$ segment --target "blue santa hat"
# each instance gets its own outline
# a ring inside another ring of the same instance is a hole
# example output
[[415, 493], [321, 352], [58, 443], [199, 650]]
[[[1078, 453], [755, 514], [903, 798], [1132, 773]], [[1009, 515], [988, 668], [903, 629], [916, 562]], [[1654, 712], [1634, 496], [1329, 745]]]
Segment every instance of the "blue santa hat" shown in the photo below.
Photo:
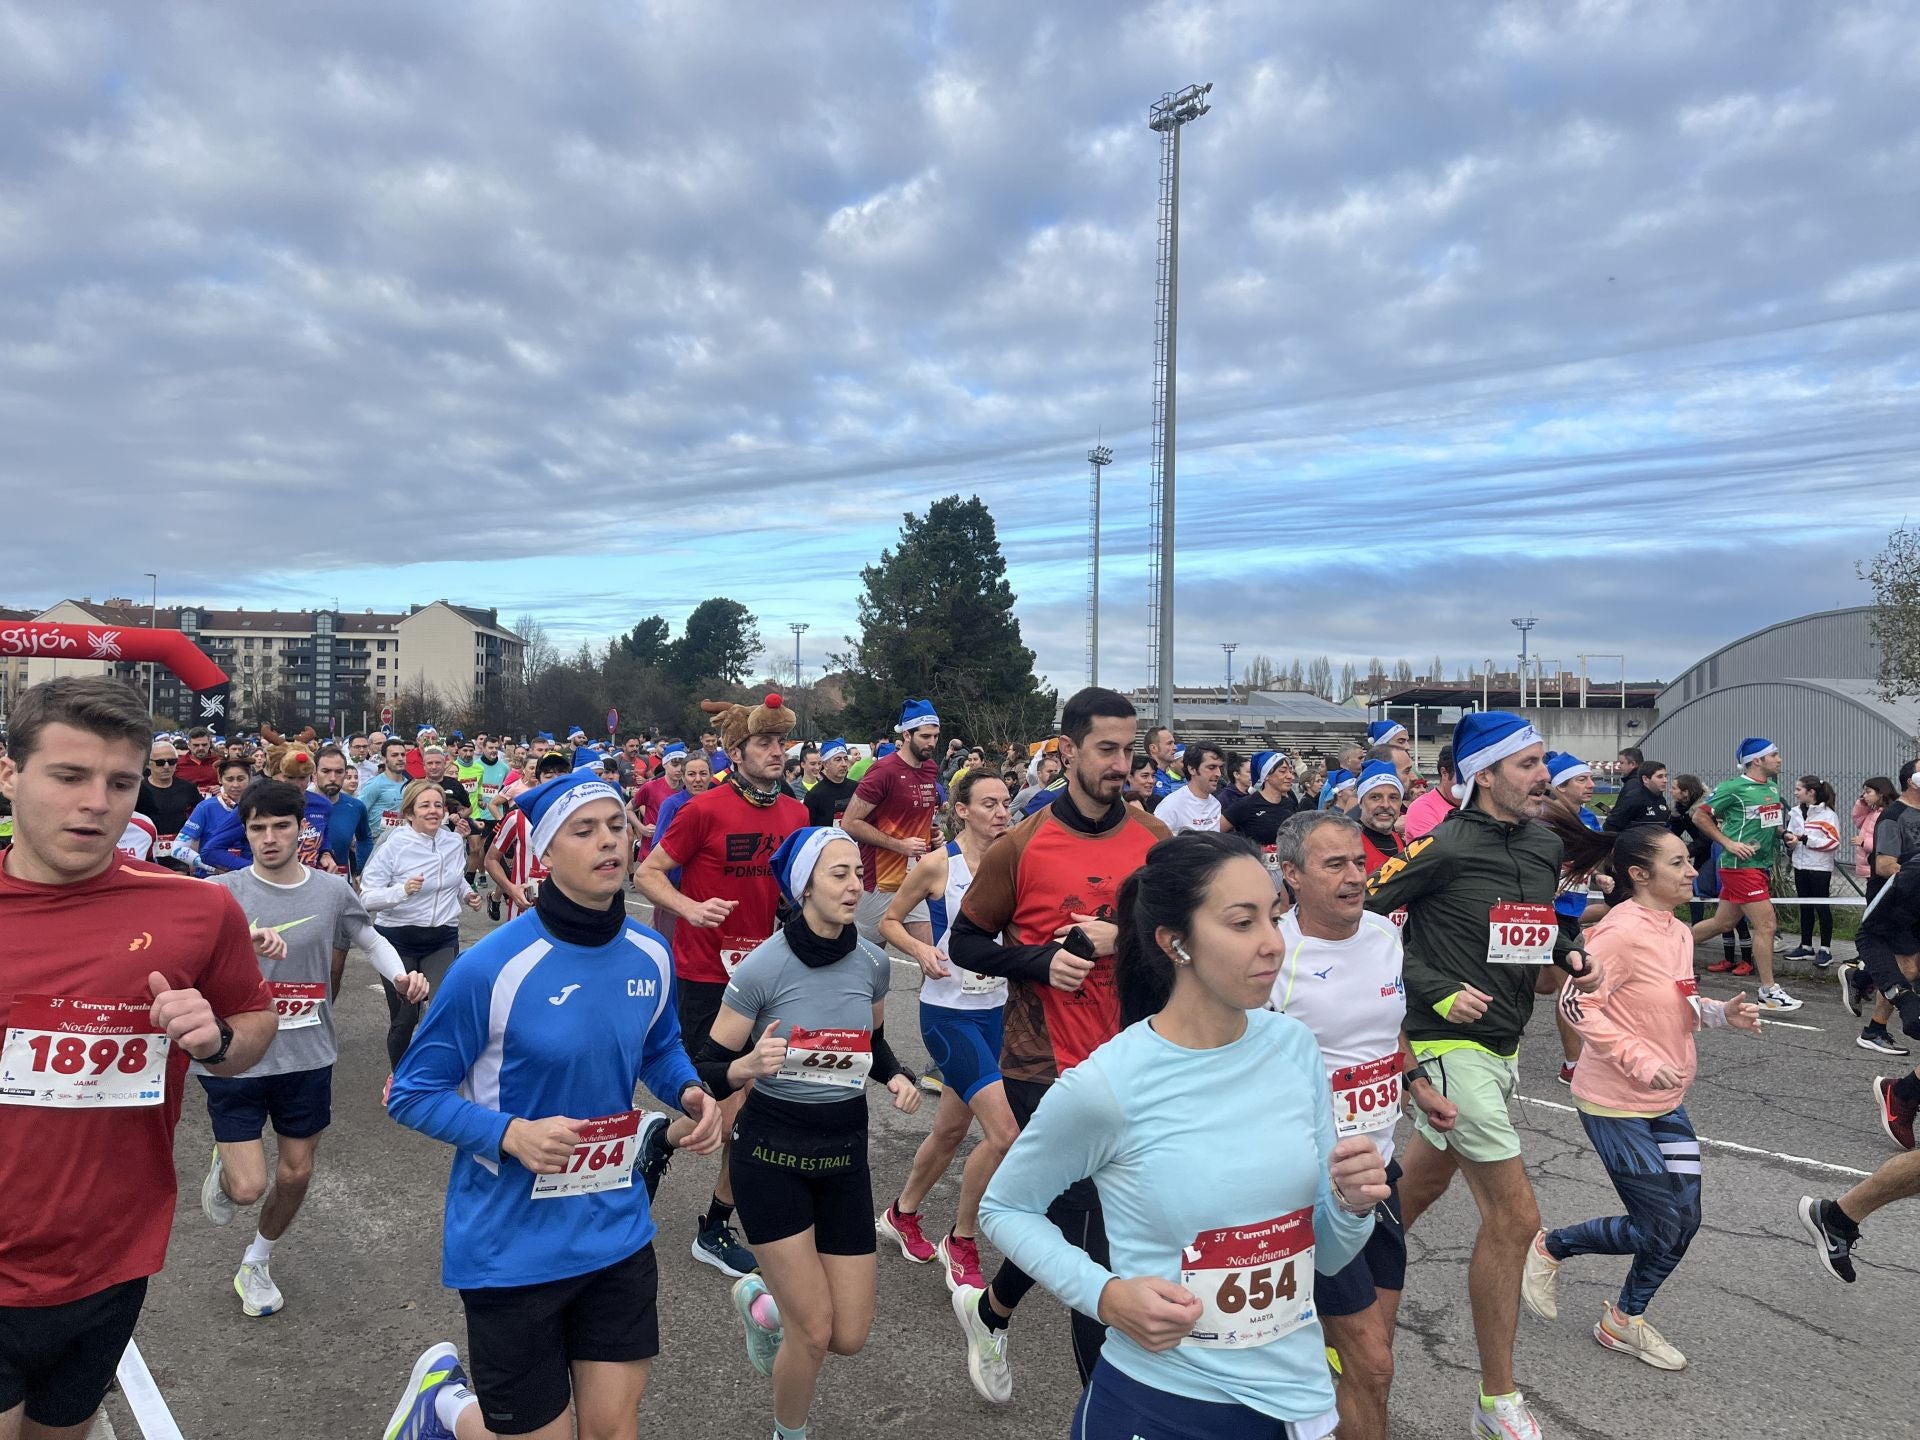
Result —
[[819, 751], [820, 758], [823, 763], [837, 753], [845, 753], [849, 748], [844, 738], [834, 737], [823, 743]]
[[678, 757], [684, 757], [687, 753], [687, 748], [684, 742], [675, 741], [664, 748], [661, 752], [662, 761]]
[[1565, 782], [1583, 776], [1591, 776], [1591, 766], [1570, 753], [1554, 751], [1546, 753], [1545, 760], [1552, 783], [1556, 787]]
[[1363, 767], [1359, 775], [1356, 790], [1357, 796], [1363, 797], [1371, 791], [1389, 785], [1404, 795], [1405, 787], [1396, 767], [1389, 761], [1369, 761]]
[[540, 784], [515, 797], [515, 805], [526, 814], [531, 828], [531, 845], [536, 858], [543, 857], [567, 819], [582, 807], [595, 801], [609, 799], [618, 804], [624, 803], [621, 793], [593, 770], [583, 768]]
[[419, 725], [416, 730], [416, 738], [427, 733], [438, 733], [434, 726], [431, 723]]
[[1406, 727], [1398, 722], [1383, 719], [1369, 723], [1368, 732], [1369, 746], [1388, 744], [1397, 739], [1405, 739], [1408, 734]]
[[1738, 764], [1744, 768], [1769, 755], [1778, 753], [1778, 746], [1769, 740], [1759, 737], [1749, 737], [1741, 741], [1737, 749], [1736, 756]]
[[783, 895], [796, 907], [800, 904], [812, 874], [826, 845], [838, 839], [854, 843], [851, 836], [838, 827], [822, 827], [803, 827], [790, 833], [771, 857], [771, 867]]
[[1283, 751], [1262, 751], [1255, 753], [1251, 760], [1252, 780], [1255, 788], [1260, 787], [1275, 768], [1288, 762], [1288, 756]]
[[1458, 782], [1455, 787], [1456, 798], [1463, 804], [1469, 801], [1476, 776], [1501, 761], [1544, 741], [1538, 731], [1521, 716], [1505, 711], [1468, 712], [1456, 726], [1452, 740]]
[[534, 738], [539, 740], [543, 740], [549, 743], [553, 742], [555, 738], [552, 732], [544, 731], [538, 731]]
[[1352, 772], [1342, 768], [1337, 768], [1328, 775], [1324, 786], [1327, 803], [1331, 803], [1332, 798], [1341, 790], [1352, 787], [1356, 782], [1357, 777]]
[[941, 723], [930, 699], [910, 699], [905, 702], [896, 731], [902, 734], [927, 726], [939, 727]]
[[875, 759], [884, 758], [895, 753], [898, 747], [891, 742], [883, 742], [876, 747], [874, 754]]
[[586, 733], [581, 727], [576, 725], [569, 728], [567, 738], [570, 742], [577, 737], [583, 740], [587, 738]]

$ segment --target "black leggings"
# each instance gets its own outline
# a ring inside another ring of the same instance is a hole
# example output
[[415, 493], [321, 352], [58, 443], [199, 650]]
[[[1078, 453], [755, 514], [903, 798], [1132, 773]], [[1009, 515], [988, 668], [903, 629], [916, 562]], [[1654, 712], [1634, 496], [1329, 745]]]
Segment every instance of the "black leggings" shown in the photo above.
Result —
[[[429, 1002], [438, 991], [451, 965], [458, 957], [458, 925], [418, 926], [375, 927], [377, 932], [395, 947], [407, 971], [425, 974], [430, 986]], [[392, 984], [381, 978], [386, 996], [390, 1018], [386, 1041], [391, 1067], [396, 1067], [408, 1047], [424, 1006], [405, 1001]]]
[[[1831, 947], [1833, 931], [1832, 907], [1824, 905], [1800, 907], [1800, 929], [1802, 946], [1811, 946], [1817, 917], [1820, 934], [1820, 947], [1824, 949]], [[1796, 897], [1830, 897], [1833, 875], [1831, 871], [1796, 868], [1792, 870]]]
[[[1103, 1268], [1111, 1264], [1099, 1194], [1089, 1179], [1075, 1182], [1046, 1208], [1046, 1215], [1072, 1243]], [[1079, 1376], [1084, 1388], [1100, 1358], [1106, 1327], [1098, 1319], [1070, 1309], [1072, 1347]], [[1011, 1313], [1037, 1282], [1010, 1260], [1004, 1260], [989, 1285], [990, 1295]], [[1042, 1083], [1009, 1079], [1003, 1081], [1007, 1099], [1019, 1126], [1024, 1130], [1049, 1087]]]

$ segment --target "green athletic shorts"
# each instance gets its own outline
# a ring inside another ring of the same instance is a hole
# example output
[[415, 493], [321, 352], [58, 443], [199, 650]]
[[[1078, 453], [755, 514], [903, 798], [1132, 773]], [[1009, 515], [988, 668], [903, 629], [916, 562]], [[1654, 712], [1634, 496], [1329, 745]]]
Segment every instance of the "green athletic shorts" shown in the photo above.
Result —
[[1504, 1058], [1477, 1046], [1461, 1046], [1434, 1055], [1432, 1042], [1413, 1041], [1410, 1045], [1417, 1060], [1423, 1064], [1435, 1088], [1455, 1104], [1459, 1113], [1453, 1129], [1444, 1133], [1433, 1130], [1424, 1113], [1414, 1106], [1415, 1130], [1437, 1149], [1451, 1149], [1459, 1157], [1474, 1162], [1495, 1162], [1520, 1156], [1522, 1146], [1509, 1109], [1518, 1083], [1517, 1058]]

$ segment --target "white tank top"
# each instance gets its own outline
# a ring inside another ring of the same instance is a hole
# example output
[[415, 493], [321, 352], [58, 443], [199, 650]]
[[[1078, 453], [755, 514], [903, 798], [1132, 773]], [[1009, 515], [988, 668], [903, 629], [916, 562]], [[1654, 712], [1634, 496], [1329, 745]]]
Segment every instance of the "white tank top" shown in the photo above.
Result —
[[[1007, 990], [1005, 978], [980, 975], [949, 961], [950, 975], [944, 978], [924, 978], [920, 992], [920, 1003], [961, 1010], [995, 1009], [1004, 1006]], [[954, 921], [958, 918], [972, 875], [957, 839], [947, 843], [947, 879], [943, 894], [928, 901], [935, 947], [946, 950]]]

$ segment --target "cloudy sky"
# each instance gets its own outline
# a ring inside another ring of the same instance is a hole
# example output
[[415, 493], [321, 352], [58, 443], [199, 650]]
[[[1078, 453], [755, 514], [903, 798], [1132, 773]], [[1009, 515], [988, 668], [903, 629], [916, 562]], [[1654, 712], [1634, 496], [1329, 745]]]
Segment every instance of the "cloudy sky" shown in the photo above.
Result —
[[91, 5], [0, 2], [0, 491], [10, 503], [0, 604], [141, 593], [157, 569], [163, 602], [389, 608], [438, 597], [540, 614], [563, 639], [599, 636], [723, 593], [750, 606], [770, 640], [804, 620], [809, 670], [853, 628], [858, 570], [895, 537], [901, 514], [957, 489], [992, 506], [1041, 670], [1068, 687], [1082, 679], [1088, 445], [1107, 442], [1103, 679], [1143, 681], [1158, 142], [1144, 115], [1163, 91], [1210, 80], [1215, 109], [1186, 131], [1182, 190], [1177, 677], [1196, 684], [1220, 674], [1222, 640], [1253, 653], [1471, 663], [1512, 650], [1511, 616], [1533, 614], [1545, 655], [1624, 651], [1636, 676], [1669, 677], [1706, 650], [1772, 619], [1869, 598], [1853, 569], [1916, 504], [1920, 314], [1920, 15], [1910, 5], [1762, 3], [1060, 3]]

